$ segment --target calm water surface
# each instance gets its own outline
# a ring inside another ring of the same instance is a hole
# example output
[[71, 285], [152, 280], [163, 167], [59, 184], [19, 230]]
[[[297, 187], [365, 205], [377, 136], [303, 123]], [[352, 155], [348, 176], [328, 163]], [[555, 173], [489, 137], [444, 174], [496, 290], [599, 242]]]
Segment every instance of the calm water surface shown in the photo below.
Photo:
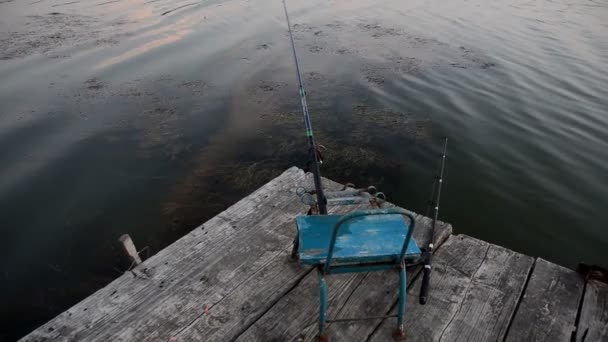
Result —
[[[54, 0], [0, 0], [0, 244], [2, 328], [0, 338], [14, 340], [112, 280], [127, 268], [116, 241], [122, 233], [130, 233], [138, 245], [156, 252], [290, 166], [305, 166], [306, 150], [294, 72], [280, 1]], [[457, 231], [574, 268], [579, 260], [608, 266], [608, 68], [608, 4], [605, 0], [509, 1], [374, 1], [289, 1], [290, 11], [309, 96], [309, 103], [319, 142], [327, 147], [324, 176], [361, 185], [376, 184], [397, 205], [424, 212], [442, 136], [449, 136], [450, 142], [441, 218], [452, 223]]]

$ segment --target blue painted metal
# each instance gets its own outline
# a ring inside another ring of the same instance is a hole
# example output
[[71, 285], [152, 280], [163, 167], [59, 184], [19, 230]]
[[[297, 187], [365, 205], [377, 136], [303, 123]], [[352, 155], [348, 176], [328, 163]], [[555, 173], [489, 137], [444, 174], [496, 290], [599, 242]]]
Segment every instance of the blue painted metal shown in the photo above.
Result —
[[[402, 209], [397, 208], [357, 211], [343, 216], [337, 215], [300, 216], [296, 218], [298, 230], [300, 262], [304, 264], [318, 265], [325, 262], [325, 271], [329, 270], [331, 261], [338, 264], [351, 263], [389, 262], [397, 264], [404, 258], [411, 259], [418, 257], [421, 252], [414, 239], [410, 239], [415, 226], [415, 220], [409, 213]], [[411, 222], [410, 227], [405, 221], [401, 215], [409, 216]]]
[[[399, 269], [399, 283], [398, 334], [403, 335], [403, 320], [405, 313], [406, 281], [407, 281], [405, 269], [406, 261], [418, 258], [421, 252], [412, 236], [415, 226], [415, 217], [410, 213], [398, 207], [388, 209], [377, 209], [356, 211], [343, 216], [337, 215], [320, 215], [298, 216], [296, 220], [298, 231], [297, 246], [294, 251], [298, 250], [299, 261], [304, 264], [317, 265], [320, 285], [319, 337], [323, 337], [326, 320], [327, 298], [327, 287], [324, 275], [332, 273], [345, 273], [379, 271], [390, 269]], [[409, 224], [404, 220], [404, 216], [409, 217]]]
[[320, 304], [319, 327], [319, 335], [323, 334], [326, 317], [327, 301], [327, 288], [325, 280], [323, 275], [319, 270], [318, 275], [319, 275], [320, 291]]
[[402, 332], [404, 328], [403, 323], [404, 318], [406, 301], [405, 302], [406, 292], [407, 277], [404, 264], [402, 264], [399, 269], [399, 275], [400, 279], [399, 284], [399, 291], [398, 324], [398, 329]]

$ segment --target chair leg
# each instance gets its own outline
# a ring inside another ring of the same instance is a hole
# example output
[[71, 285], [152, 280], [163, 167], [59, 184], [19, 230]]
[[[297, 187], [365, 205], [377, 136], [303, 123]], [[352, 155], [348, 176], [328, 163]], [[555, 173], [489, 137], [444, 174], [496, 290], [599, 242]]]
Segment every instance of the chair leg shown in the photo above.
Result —
[[299, 237], [296, 233], [295, 239], [294, 237], [293, 248], [291, 254], [291, 259], [297, 261], [299, 258]]
[[320, 301], [319, 322], [319, 326], [318, 341], [328, 341], [327, 337], [324, 333], [325, 323], [326, 318], [327, 300], [327, 288], [325, 280], [323, 275], [319, 270], [318, 275], [319, 275], [320, 293]]
[[406, 288], [407, 280], [406, 276], [405, 265], [403, 261], [399, 268], [399, 294], [398, 313], [398, 317], [397, 328], [393, 336], [397, 339], [401, 339], [405, 337], [404, 322], [405, 309], [406, 299]]

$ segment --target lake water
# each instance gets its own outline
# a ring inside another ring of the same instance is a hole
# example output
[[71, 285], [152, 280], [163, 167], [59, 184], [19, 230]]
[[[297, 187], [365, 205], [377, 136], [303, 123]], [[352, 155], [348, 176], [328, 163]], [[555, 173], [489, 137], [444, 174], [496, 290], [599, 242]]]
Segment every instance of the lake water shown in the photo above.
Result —
[[[0, 0], [0, 273], [1, 340], [19, 337], [111, 281], [128, 267], [116, 241], [121, 234], [129, 232], [138, 246], [156, 252], [286, 169], [306, 165], [306, 140], [302, 122], [293, 63], [281, 1], [241, 0], [224, 1], [160, 0]], [[318, 142], [327, 147], [322, 172], [326, 177], [363, 186], [374, 184], [394, 203], [424, 213], [443, 135], [450, 138], [440, 218], [452, 223], [456, 231], [571, 267], [582, 261], [608, 266], [608, 4], [607, 0], [505, 1], [460, 0], [367, 1], [290, 0], [288, 4]]]

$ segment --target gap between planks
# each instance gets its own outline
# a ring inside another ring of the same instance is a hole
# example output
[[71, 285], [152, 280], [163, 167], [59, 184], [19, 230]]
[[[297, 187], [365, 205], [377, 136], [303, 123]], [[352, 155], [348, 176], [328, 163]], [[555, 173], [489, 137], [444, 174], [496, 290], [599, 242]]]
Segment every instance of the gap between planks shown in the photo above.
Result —
[[[312, 340], [316, 334], [316, 322], [318, 315], [318, 281], [315, 274], [309, 274], [301, 286], [288, 293], [264, 316], [255, 322], [242, 334], [236, 339], [239, 341], [266, 340]], [[329, 296], [328, 318], [338, 318], [344, 312], [347, 304], [350, 311], [356, 311], [357, 315], [349, 314], [345, 316], [362, 316], [360, 308], [369, 309], [366, 303], [368, 295], [376, 300], [389, 301], [385, 310], [381, 307], [375, 307], [381, 311], [389, 310], [393, 302], [392, 297], [397, 298], [397, 276], [392, 272], [357, 273], [332, 275], [327, 277]], [[415, 231], [418, 241], [426, 240], [430, 232], [430, 219], [418, 215], [421, 229]], [[441, 223], [438, 227], [435, 241], [437, 245], [451, 233], [451, 228], [449, 224]], [[390, 287], [388, 297], [384, 294], [374, 293], [379, 296], [370, 295], [370, 293], [384, 287]], [[408, 284], [413, 278], [415, 269], [411, 267], [408, 271]], [[327, 325], [328, 335], [335, 326], [341, 326], [340, 322]], [[363, 327], [362, 322], [358, 322], [354, 327]]]

